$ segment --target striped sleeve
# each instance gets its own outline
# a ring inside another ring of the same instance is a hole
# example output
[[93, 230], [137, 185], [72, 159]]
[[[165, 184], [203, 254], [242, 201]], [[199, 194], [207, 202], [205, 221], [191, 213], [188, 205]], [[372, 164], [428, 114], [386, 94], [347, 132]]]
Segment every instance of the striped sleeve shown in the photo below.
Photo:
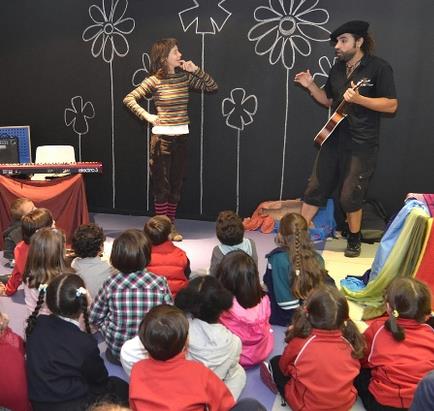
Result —
[[193, 73], [188, 73], [188, 81], [190, 89], [202, 91], [203, 90], [209, 92], [216, 91], [218, 88], [218, 86], [214, 79], [208, 74], [204, 72], [200, 67]]
[[147, 113], [137, 102], [147, 97], [148, 98], [152, 97], [155, 91], [156, 91], [158, 79], [154, 76], [150, 76], [143, 81], [137, 88], [132, 91], [124, 98], [123, 103], [139, 118], [146, 121], [146, 115]]

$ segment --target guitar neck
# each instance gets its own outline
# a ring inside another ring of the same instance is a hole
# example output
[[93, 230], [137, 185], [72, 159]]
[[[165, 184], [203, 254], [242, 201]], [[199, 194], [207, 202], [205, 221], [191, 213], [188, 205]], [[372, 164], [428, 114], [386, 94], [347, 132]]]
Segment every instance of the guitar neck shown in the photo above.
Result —
[[344, 110], [347, 105], [347, 102], [343, 99], [339, 104], [335, 110], [335, 112], [339, 113], [340, 114], [344, 114]]

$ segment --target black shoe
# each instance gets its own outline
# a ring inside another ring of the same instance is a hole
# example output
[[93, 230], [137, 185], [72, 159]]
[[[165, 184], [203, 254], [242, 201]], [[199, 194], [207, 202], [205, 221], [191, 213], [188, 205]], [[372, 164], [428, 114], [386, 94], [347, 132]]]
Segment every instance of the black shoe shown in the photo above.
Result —
[[348, 240], [347, 245], [347, 247], [344, 253], [345, 257], [349, 257], [352, 258], [360, 256], [361, 252], [361, 243], [360, 239], [355, 241]]

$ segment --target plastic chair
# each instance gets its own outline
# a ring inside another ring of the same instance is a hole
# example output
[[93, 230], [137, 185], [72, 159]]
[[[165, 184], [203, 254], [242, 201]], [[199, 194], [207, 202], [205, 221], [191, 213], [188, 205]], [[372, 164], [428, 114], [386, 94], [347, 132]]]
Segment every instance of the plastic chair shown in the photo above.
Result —
[[[46, 145], [37, 147], [36, 152], [35, 159], [35, 163], [72, 163], [76, 162], [75, 155], [75, 151], [73, 146], [67, 145]], [[32, 175], [32, 180], [44, 180], [48, 178], [65, 176], [69, 174], [64, 173], [58, 174], [57, 173], [51, 174], [40, 173]]]

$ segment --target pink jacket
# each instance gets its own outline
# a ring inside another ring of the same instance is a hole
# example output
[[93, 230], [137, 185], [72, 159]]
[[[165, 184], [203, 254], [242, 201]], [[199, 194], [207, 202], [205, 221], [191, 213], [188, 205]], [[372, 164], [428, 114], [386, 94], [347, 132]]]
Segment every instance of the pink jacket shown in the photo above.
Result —
[[242, 345], [242, 351], [240, 357], [240, 364], [245, 367], [249, 367], [257, 364], [266, 359], [272, 351], [274, 344], [274, 340], [273, 331], [269, 323], [270, 313], [271, 315], [270, 302], [268, 296], [264, 296], [259, 304], [252, 308], [246, 309], [241, 306], [235, 298], [231, 309], [223, 313], [220, 318], [220, 322], [241, 339]]

